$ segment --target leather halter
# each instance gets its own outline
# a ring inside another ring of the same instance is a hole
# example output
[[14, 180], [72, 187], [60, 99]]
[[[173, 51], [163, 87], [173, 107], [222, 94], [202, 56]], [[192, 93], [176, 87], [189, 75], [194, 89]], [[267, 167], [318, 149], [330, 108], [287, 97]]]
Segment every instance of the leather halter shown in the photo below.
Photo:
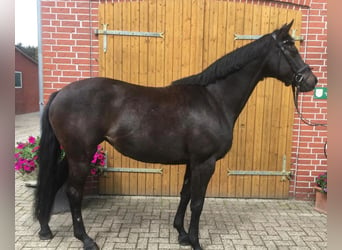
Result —
[[293, 72], [292, 83], [292, 88], [295, 107], [298, 114], [301, 120], [306, 124], [310, 126], [327, 126], [327, 124], [317, 123], [313, 123], [305, 119], [300, 111], [298, 107], [298, 98], [300, 86], [303, 82], [305, 80], [304, 76], [304, 72], [311, 69], [308, 64], [306, 64], [298, 69], [295, 60], [286, 53], [286, 48], [283, 46], [290, 41], [288, 40], [278, 42], [276, 38], [276, 34], [274, 32], [271, 37], [277, 42], [277, 46], [281, 49], [280, 50], [288, 62]]
[[289, 64], [293, 72], [292, 82], [292, 86], [298, 87], [303, 83], [304, 79], [304, 72], [311, 69], [308, 64], [305, 64], [304, 62], [304, 66], [303, 66], [299, 68], [298, 69], [297, 64], [293, 58], [288, 55], [288, 53], [286, 53], [286, 48], [283, 46], [290, 41], [288, 40], [278, 42], [276, 38], [276, 34], [274, 33], [273, 32], [272, 37], [277, 43], [277, 45]]

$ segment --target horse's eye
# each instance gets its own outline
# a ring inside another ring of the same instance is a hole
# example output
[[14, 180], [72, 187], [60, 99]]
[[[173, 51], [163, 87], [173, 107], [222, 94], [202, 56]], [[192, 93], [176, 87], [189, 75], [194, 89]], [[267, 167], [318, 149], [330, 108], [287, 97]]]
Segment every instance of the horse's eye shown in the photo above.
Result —
[[286, 40], [282, 42], [284, 43], [282, 44], [290, 46], [294, 45], [294, 40]]

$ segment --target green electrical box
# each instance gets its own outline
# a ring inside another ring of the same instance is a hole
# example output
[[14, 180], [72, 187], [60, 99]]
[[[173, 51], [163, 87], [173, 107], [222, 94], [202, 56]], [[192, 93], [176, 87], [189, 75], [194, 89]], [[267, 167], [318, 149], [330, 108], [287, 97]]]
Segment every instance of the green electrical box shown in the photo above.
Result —
[[314, 90], [314, 99], [327, 99], [327, 88], [325, 87], [316, 87]]

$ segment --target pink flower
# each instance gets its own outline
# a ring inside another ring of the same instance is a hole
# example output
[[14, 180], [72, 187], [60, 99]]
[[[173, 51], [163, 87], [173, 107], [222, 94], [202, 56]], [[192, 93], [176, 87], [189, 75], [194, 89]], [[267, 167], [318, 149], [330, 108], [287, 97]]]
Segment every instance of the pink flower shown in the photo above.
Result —
[[39, 137], [35, 138], [34, 136], [29, 136], [27, 142], [18, 142], [16, 147], [14, 156], [15, 158], [14, 167], [15, 169], [23, 174], [28, 173], [32, 173], [30, 172], [35, 171], [38, 166], [38, 157], [37, 153], [39, 150]]
[[30, 166], [24, 165], [23, 167], [25, 171], [31, 171], [31, 167]]
[[96, 155], [94, 155], [93, 160], [92, 159], [91, 163], [95, 164], [97, 160]]
[[26, 146], [25, 145], [24, 143], [20, 143], [17, 145], [17, 149], [22, 149]]
[[103, 154], [97, 154], [97, 159], [101, 160], [105, 158], [104, 157]]
[[30, 136], [28, 140], [30, 144], [35, 144], [36, 141], [35, 137], [31, 136]]
[[25, 163], [26, 165], [27, 160], [22, 158], [20, 158], [18, 162], [18, 164], [24, 165]]
[[99, 162], [100, 166], [105, 166], [105, 162], [106, 161], [102, 160]]
[[19, 170], [22, 169], [22, 165], [17, 163], [15, 165], [15, 170]]
[[34, 167], [35, 167], [35, 162], [33, 160], [29, 160], [28, 163], [29, 166]]
[[37, 146], [33, 148], [31, 152], [33, 153], [37, 151], [39, 148], [39, 146]]
[[90, 171], [91, 175], [96, 175], [97, 173], [97, 172], [96, 168], [92, 168]]

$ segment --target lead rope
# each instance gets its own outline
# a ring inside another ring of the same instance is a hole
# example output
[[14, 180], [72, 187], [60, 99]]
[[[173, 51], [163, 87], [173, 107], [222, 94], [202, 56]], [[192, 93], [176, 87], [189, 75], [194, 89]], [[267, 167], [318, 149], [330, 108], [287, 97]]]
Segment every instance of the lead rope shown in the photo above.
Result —
[[[299, 110], [298, 105], [298, 98], [299, 92], [298, 90], [299, 86], [297, 87], [293, 85], [292, 84], [292, 88], [293, 94], [294, 102], [296, 109], [297, 112], [301, 120], [306, 124], [310, 126], [320, 126], [327, 127], [327, 124], [317, 123], [313, 123], [304, 118], [302, 114]], [[325, 141], [323, 150], [325, 158], [327, 158], [327, 141]]]
[[298, 107], [298, 100], [299, 92], [298, 90], [299, 86], [297, 87], [292, 84], [292, 90], [293, 94], [294, 102], [298, 115], [301, 120], [301, 121], [310, 126], [320, 126], [327, 127], [327, 124], [319, 123], [314, 123], [304, 118], [302, 113], [300, 111]]

